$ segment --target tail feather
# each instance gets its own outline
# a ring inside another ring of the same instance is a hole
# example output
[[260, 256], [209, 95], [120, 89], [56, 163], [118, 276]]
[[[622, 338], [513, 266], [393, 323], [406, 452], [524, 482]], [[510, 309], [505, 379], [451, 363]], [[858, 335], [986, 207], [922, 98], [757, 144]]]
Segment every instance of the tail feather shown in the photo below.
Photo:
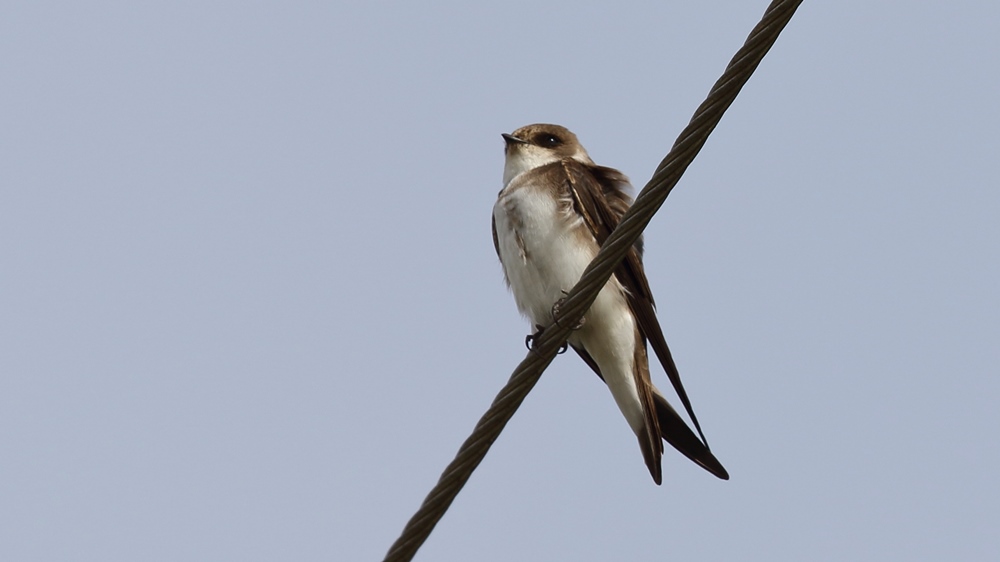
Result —
[[[647, 415], [647, 431], [637, 435], [644, 460], [655, 483], [660, 486], [662, 480], [661, 465], [662, 445], [658, 446], [649, 434], [649, 427], [658, 427], [659, 436], [688, 458], [720, 479], [729, 480], [729, 474], [708, 448], [697, 436], [657, 390], [651, 388], [654, 416]], [[588, 366], [604, 381], [604, 378], [595, 360], [581, 345], [571, 345]], [[639, 365], [649, 365], [643, 358]]]
[[677, 450], [691, 460], [719, 478], [725, 480], [729, 480], [729, 474], [708, 448], [694, 433], [668, 402], [657, 392], [653, 393], [656, 413], [662, 438]]

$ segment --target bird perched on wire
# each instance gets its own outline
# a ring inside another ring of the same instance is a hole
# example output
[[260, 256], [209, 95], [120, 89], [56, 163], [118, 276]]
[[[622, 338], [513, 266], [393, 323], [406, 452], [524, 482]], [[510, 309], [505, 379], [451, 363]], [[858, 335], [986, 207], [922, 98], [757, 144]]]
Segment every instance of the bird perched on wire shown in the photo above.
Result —
[[[506, 280], [521, 313], [528, 317], [537, 330], [558, 320], [558, 304], [576, 283], [631, 204], [630, 185], [626, 176], [614, 169], [596, 165], [572, 132], [558, 125], [533, 124], [502, 135], [505, 142], [504, 186], [493, 209], [493, 240]], [[655, 314], [654, 303], [642, 263], [643, 246], [640, 237], [568, 339], [568, 343], [608, 386], [614, 399], [638, 439], [644, 460], [656, 484], [662, 483], [662, 439], [718, 478], [729, 479], [728, 473], [708, 447], [672, 359]], [[662, 365], [699, 434], [693, 432], [652, 383], [648, 364], [647, 340]]]

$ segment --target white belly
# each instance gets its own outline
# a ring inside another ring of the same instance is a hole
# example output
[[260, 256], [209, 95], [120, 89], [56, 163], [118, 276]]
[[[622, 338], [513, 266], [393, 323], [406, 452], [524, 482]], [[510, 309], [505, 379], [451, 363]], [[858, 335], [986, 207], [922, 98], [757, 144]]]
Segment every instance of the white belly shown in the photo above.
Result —
[[563, 297], [573, 287], [597, 252], [597, 243], [581, 236], [573, 230], [582, 226], [580, 218], [574, 213], [568, 213], [560, 209], [560, 204], [550, 192], [527, 185], [517, 185], [516, 181], [501, 194], [494, 208], [494, 213], [500, 256], [506, 277], [519, 309], [534, 324], [545, 325], [551, 322], [551, 309], [554, 303]]
[[[516, 178], [501, 194], [493, 210], [499, 251], [505, 274], [519, 310], [535, 325], [546, 326], [552, 322], [552, 308], [577, 282], [600, 248], [572, 207], [555, 199], [551, 192], [528, 185], [518, 185]], [[597, 363], [620, 408], [638, 435], [644, 423], [633, 376], [636, 326], [621, 285], [613, 275], [584, 317], [585, 321], [582, 327], [571, 334], [569, 342], [588, 351]]]

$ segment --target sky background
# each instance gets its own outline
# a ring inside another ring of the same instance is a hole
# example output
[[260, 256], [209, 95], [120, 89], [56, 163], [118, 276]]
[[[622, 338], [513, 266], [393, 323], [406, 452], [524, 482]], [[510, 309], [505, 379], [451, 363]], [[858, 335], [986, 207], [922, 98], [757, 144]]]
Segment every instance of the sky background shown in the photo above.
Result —
[[[463, 2], [6, 2], [0, 12], [0, 557], [5, 561], [380, 560], [524, 354], [527, 324], [517, 313], [492, 247], [489, 224], [503, 166], [501, 133], [535, 121], [559, 123], [575, 131], [596, 162], [623, 170], [640, 189], [761, 15], [766, 1], [659, 2]], [[994, 560], [1000, 549], [1000, 377], [1000, 110], [1000, 8], [994, 1], [940, 2], [805, 2], [646, 231], [646, 267], [664, 330], [712, 447], [733, 477], [721, 482], [670, 450], [664, 455], [664, 485], [652, 484], [633, 435], [600, 381], [571, 353], [559, 357], [537, 385], [418, 555], [416, 560]], [[657, 365], [653, 379], [669, 387]]]

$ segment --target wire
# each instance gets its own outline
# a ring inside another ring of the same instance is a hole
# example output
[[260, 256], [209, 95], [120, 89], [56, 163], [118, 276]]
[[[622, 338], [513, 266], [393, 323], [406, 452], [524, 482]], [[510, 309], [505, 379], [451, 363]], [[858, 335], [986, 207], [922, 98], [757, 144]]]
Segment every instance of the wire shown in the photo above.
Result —
[[593, 303], [596, 297], [695, 157], [792, 16], [802, 0], [774, 0], [711, 90], [675, 143], [580, 279], [560, 306], [560, 323], [547, 326], [534, 342], [534, 347], [518, 366], [438, 481], [387, 553], [384, 562], [401, 562], [411, 560], [481, 461], [570, 334], [569, 326], [575, 325]]

